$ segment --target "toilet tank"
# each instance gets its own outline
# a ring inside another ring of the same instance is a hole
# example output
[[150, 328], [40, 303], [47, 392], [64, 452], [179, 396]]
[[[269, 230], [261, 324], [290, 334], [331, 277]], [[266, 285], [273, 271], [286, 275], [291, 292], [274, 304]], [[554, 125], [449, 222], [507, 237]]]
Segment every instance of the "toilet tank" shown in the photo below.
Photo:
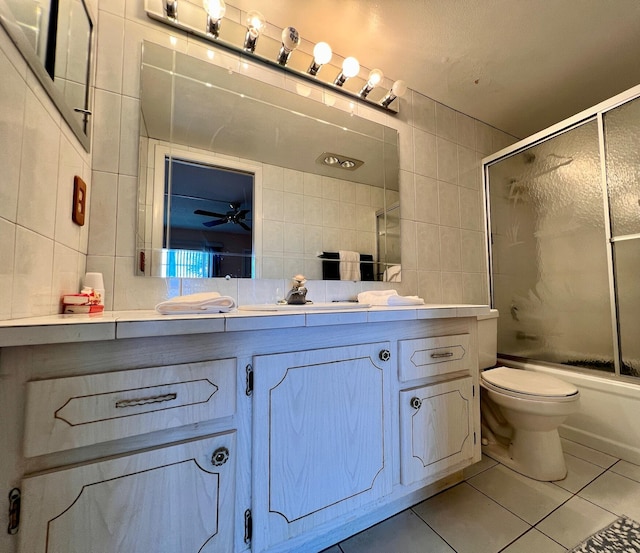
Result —
[[479, 352], [478, 357], [480, 369], [490, 368], [495, 366], [497, 362], [497, 324], [499, 313], [497, 309], [491, 309], [488, 314], [477, 316], [478, 324], [478, 348]]

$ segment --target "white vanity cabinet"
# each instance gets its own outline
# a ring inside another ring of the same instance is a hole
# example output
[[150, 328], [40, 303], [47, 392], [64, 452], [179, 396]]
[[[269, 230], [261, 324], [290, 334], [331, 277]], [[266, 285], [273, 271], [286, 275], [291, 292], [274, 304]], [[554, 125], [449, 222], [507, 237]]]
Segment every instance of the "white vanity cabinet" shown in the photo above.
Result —
[[328, 521], [351, 517], [357, 510], [392, 492], [388, 384], [392, 363], [389, 343], [379, 343], [254, 357], [253, 493], [253, 552], [259, 552], [304, 533], [311, 533]]
[[0, 444], [0, 487], [12, 532], [0, 534], [0, 551], [8, 553], [308, 553], [321, 551], [461, 481], [463, 467], [481, 459], [477, 358], [477, 327], [475, 317], [452, 307], [444, 309], [357, 310], [273, 315], [240, 312], [218, 317], [166, 318], [80, 325], [53, 322], [53, 340], [38, 342], [39, 332], [0, 332]]

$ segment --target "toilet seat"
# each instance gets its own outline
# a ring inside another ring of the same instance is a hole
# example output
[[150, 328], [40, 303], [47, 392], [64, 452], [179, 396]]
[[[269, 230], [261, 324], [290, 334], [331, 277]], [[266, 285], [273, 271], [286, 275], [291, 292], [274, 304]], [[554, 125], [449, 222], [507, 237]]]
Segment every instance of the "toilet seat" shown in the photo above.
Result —
[[574, 400], [578, 393], [578, 389], [571, 384], [551, 376], [531, 371], [502, 367], [499, 367], [481, 372], [481, 378], [485, 387], [496, 392], [519, 398], [531, 400], [564, 402]]

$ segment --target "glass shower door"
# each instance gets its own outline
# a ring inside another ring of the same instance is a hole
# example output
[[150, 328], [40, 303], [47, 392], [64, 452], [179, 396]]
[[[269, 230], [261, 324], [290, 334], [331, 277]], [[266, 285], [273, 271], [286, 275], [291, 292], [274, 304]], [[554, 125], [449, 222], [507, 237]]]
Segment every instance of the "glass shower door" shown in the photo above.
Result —
[[614, 275], [617, 303], [619, 344], [621, 359], [620, 374], [640, 377], [640, 175], [640, 99], [635, 99], [603, 114], [605, 142], [605, 155], [614, 259]]
[[490, 207], [492, 282], [493, 305], [500, 310], [498, 351], [503, 354], [614, 372], [614, 360], [606, 225], [600, 162], [598, 124], [596, 118], [488, 165], [487, 172]]

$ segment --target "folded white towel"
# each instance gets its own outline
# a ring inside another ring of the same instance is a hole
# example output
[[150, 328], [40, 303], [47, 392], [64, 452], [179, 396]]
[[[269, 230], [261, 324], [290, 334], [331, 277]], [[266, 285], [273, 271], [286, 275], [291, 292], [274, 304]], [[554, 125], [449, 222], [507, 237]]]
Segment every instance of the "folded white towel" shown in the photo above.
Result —
[[417, 296], [399, 296], [396, 290], [375, 290], [373, 291], [366, 291], [358, 294], [358, 302], [373, 305], [381, 306], [385, 305], [392, 306], [423, 305], [425, 300]]
[[353, 251], [345, 251], [341, 250], [339, 253], [339, 270], [340, 280], [346, 280], [357, 281], [361, 280], [360, 261], [360, 253]]
[[205, 292], [175, 297], [157, 304], [155, 310], [161, 314], [207, 314], [223, 312], [228, 312], [236, 307], [236, 302], [231, 296], [223, 296], [216, 292]]

